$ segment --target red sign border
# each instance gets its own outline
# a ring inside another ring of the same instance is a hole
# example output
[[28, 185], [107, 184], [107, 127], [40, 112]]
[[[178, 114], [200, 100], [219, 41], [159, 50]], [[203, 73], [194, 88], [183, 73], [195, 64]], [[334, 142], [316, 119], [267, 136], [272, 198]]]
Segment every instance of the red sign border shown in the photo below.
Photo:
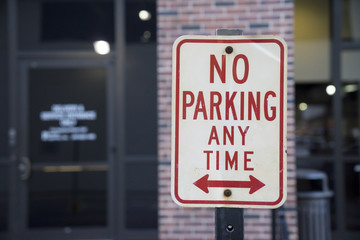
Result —
[[[175, 157], [174, 172], [174, 196], [179, 203], [186, 204], [195, 204], [228, 205], [267, 206], [269, 207], [278, 205], [284, 199], [284, 178], [284, 145], [283, 143], [286, 137], [284, 135], [284, 85], [285, 81], [284, 77], [285, 59], [285, 47], [281, 41], [277, 39], [226, 39], [201, 39], [190, 38], [179, 41], [176, 47], [176, 84], [175, 121]], [[279, 167], [279, 197], [275, 202], [263, 201], [241, 201], [219, 200], [184, 200], [179, 195], [178, 179], [179, 177], [179, 126], [179, 111], [180, 79], [180, 47], [186, 43], [274, 43], [280, 46], [280, 129], [279, 152], [280, 156]]]

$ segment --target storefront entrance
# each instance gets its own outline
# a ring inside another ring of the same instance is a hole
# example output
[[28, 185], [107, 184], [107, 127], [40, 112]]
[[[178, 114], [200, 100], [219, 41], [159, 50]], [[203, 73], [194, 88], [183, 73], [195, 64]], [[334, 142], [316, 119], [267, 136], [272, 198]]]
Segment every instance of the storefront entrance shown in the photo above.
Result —
[[114, 169], [112, 152], [108, 146], [113, 146], [112, 128], [113, 124], [111, 106], [113, 95], [111, 90], [113, 81], [110, 66], [106, 61], [56, 60], [47, 59], [38, 61], [27, 60], [20, 63], [20, 82], [18, 90], [18, 100], [19, 106], [17, 114], [20, 126], [17, 132], [18, 150], [18, 170], [16, 176], [11, 176], [15, 182], [14, 197], [11, 211], [15, 222], [16, 234], [15, 239], [25, 239], [30, 237], [34, 239], [54, 239], [54, 237], [72, 239], [81, 236], [87, 238], [110, 238], [109, 226], [114, 222], [114, 206], [110, 196], [114, 195], [111, 184], [115, 182], [114, 176], [110, 171]]
[[[158, 192], [157, 187], [157, 135], [156, 4], [153, 0], [126, 1], [122, 0], [8, 0], [0, 2], [0, 64], [0, 159], [0, 239], [122, 239], [157, 239], [158, 216], [157, 209]], [[107, 49], [100, 50], [95, 47], [98, 42], [105, 44]]]

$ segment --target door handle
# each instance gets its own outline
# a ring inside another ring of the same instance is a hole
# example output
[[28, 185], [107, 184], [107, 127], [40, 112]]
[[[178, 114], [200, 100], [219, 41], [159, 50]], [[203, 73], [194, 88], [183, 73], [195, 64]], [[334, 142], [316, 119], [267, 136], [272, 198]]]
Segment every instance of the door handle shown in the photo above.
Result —
[[27, 157], [22, 157], [18, 166], [18, 167], [20, 174], [20, 179], [25, 181], [29, 179], [31, 175], [31, 162], [29, 158]]

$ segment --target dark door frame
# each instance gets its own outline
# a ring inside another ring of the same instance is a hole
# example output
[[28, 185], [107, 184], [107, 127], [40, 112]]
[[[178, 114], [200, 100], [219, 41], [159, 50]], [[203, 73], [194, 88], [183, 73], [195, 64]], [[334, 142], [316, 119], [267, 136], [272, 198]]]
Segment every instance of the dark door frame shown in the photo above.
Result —
[[115, 166], [115, 157], [113, 149], [115, 145], [114, 124], [114, 101], [115, 94], [114, 91], [114, 77], [113, 62], [111, 58], [99, 57], [95, 55], [90, 60], [86, 53], [86, 58], [80, 58], [74, 59], [73, 56], [64, 56], [51, 54], [49, 55], [35, 56], [25, 55], [19, 59], [19, 79], [17, 89], [17, 94], [9, 96], [12, 100], [18, 102], [16, 111], [11, 110], [16, 116], [16, 125], [17, 144], [13, 168], [17, 169], [22, 158], [26, 156], [27, 127], [26, 120], [26, 97], [28, 76], [27, 75], [29, 69], [33, 67], [45, 68], [78, 67], [104, 67], [107, 71], [107, 90], [106, 99], [108, 108], [107, 115], [107, 153], [108, 158], [107, 163], [108, 167], [107, 194], [107, 206], [108, 226], [104, 228], [85, 228], [87, 227], [73, 229], [70, 233], [61, 228], [59, 229], [29, 230], [25, 224], [27, 207], [26, 182], [20, 180], [18, 170], [11, 171], [11, 182], [16, 184], [11, 185], [13, 189], [9, 199], [11, 203], [17, 202], [17, 204], [10, 204], [10, 213], [11, 217], [10, 222], [11, 235], [16, 239], [28, 238], [45, 239], [53, 238], [59, 235], [59, 239], [76, 238], [76, 237], [87, 238], [110, 238], [115, 224], [116, 217], [114, 192], [116, 188], [115, 185], [116, 181], [114, 172]]

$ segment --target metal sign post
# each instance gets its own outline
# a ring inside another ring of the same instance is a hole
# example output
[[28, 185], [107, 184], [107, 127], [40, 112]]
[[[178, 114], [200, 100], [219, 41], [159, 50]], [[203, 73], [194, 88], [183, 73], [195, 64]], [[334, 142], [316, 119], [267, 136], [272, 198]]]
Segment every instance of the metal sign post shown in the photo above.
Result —
[[[240, 208], [215, 208], [215, 239], [218, 240], [244, 240], [244, 209]], [[216, 35], [243, 35], [243, 31], [238, 29], [216, 29]]]
[[215, 208], [215, 240], [244, 240], [244, 210], [240, 208]]

